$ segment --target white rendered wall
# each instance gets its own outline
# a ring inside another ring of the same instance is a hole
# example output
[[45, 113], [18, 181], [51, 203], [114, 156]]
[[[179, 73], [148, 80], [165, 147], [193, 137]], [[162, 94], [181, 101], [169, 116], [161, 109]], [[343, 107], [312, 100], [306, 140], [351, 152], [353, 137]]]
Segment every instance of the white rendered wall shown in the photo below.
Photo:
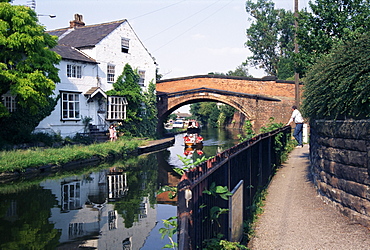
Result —
[[[83, 95], [93, 87], [99, 87], [105, 92], [113, 88], [113, 84], [107, 82], [107, 64], [115, 65], [115, 82], [122, 73], [127, 62], [133, 69], [145, 70], [145, 79], [143, 91], [146, 91], [151, 80], [155, 83], [156, 71], [156, 65], [152, 57], [140, 41], [129, 24], [125, 22], [116, 29], [93, 48], [82, 50], [85, 54], [96, 60], [99, 64], [76, 62], [78, 61], [62, 60], [57, 67], [60, 69], [59, 74], [61, 82], [56, 85], [55, 95], [59, 95], [61, 91], [65, 91], [80, 92], [79, 98], [80, 106], [80, 120], [76, 121], [63, 121], [61, 118], [61, 100], [59, 100], [57, 105], [51, 115], [43, 120], [35, 129], [36, 132], [54, 132], [59, 134], [63, 137], [69, 136], [72, 137], [77, 133], [84, 133], [84, 124], [81, 122], [83, 117], [92, 117], [91, 123], [95, 125], [98, 124], [98, 102], [87, 102], [87, 98]], [[82, 65], [82, 78], [67, 78], [67, 64]], [[121, 38], [125, 38], [130, 39], [129, 46], [129, 53], [121, 52]]]

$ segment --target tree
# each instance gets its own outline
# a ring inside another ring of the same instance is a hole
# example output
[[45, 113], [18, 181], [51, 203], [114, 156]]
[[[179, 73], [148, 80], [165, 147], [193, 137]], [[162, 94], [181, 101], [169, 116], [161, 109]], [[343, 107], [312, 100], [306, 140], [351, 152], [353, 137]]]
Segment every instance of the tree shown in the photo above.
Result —
[[320, 61], [314, 65], [308, 73], [306, 78], [303, 105], [302, 109], [305, 115], [313, 119], [321, 119], [325, 118], [338, 119], [352, 118], [357, 119], [368, 119], [370, 116], [370, 86], [369, 82], [370, 76], [370, 49], [369, 45], [370, 41], [370, 32], [364, 34], [360, 34], [352, 41], [346, 41], [341, 44], [336, 46], [328, 55], [322, 57]]
[[199, 103], [195, 103], [190, 105], [190, 112], [201, 124], [212, 127], [218, 127], [217, 123], [219, 115], [220, 115], [220, 111], [217, 105], [217, 103], [213, 102], [203, 102]]
[[234, 114], [237, 110], [231, 106], [224, 104], [226, 105], [221, 105], [220, 110], [219, 108], [220, 112], [218, 119], [218, 127], [223, 127], [228, 123], [232, 122], [231, 121], [234, 116]]
[[239, 65], [234, 71], [230, 70], [226, 75], [228, 76], [232, 76], [247, 77], [253, 77], [251, 76], [253, 75], [249, 74], [248, 69], [246, 66], [247, 65], [241, 64], [243, 65]]
[[329, 53], [334, 46], [344, 40], [350, 40], [354, 37], [356, 33], [363, 33], [370, 29], [370, 0], [317, 0], [309, 3], [311, 10], [310, 12], [304, 11], [300, 12], [298, 22], [299, 28], [297, 34], [300, 52], [299, 52], [298, 56], [300, 67], [298, 70], [301, 75], [305, 74], [308, 67], [316, 62], [320, 57], [322, 55]]
[[[55, 88], [55, 83], [59, 82], [58, 69], [54, 66], [60, 62], [60, 56], [54, 52], [49, 50], [57, 45], [57, 37], [53, 37], [46, 33], [44, 27], [39, 24], [36, 13], [28, 7], [22, 6], [15, 6], [3, 1], [0, 4], [0, 96], [8, 94], [15, 98], [16, 105], [16, 109], [11, 112], [6, 107], [3, 102], [0, 102], [0, 124], [2, 132], [0, 132], [0, 143], [9, 142], [24, 142], [40, 121], [51, 113], [56, 103], [56, 99], [51, 97]], [[18, 116], [28, 122], [14, 124]], [[6, 130], [12, 126], [12, 131]], [[18, 141], [13, 138], [17, 137]]]
[[246, 31], [248, 40], [245, 44], [252, 53], [252, 57], [248, 57], [246, 64], [263, 68], [268, 75], [276, 76], [281, 79], [285, 79], [294, 74], [294, 63], [292, 55], [294, 51], [294, 16], [292, 12], [281, 9], [275, 9], [273, 1], [267, 0], [258, 0], [257, 3], [253, 3], [253, 1], [249, 0], [246, 3], [246, 10], [251, 17], [255, 19], [251, 25]]
[[212, 72], [208, 73], [209, 75], [213, 75], [230, 76], [249, 77], [251, 77], [253, 76], [249, 74], [248, 69], [245, 64], [241, 64], [243, 65], [239, 65], [235, 70], [229, 70], [226, 74], [224, 73]]

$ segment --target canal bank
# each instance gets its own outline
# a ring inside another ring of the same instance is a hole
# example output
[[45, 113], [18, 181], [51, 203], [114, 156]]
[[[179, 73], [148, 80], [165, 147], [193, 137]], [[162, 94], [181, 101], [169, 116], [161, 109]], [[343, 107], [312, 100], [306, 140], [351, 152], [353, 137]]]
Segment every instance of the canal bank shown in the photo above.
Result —
[[4, 171], [0, 173], [0, 183], [4, 183], [21, 179], [29, 179], [40, 176], [47, 176], [61, 170], [71, 170], [76, 169], [87, 166], [93, 166], [98, 165], [106, 161], [115, 160], [126, 156], [124, 155], [137, 156], [141, 154], [146, 153], [157, 151], [171, 146], [174, 143], [175, 139], [174, 137], [169, 137], [156, 140], [151, 140], [144, 143], [144, 145], [139, 146], [134, 150], [129, 152], [125, 152], [125, 155], [119, 154], [112, 152], [107, 157], [95, 156], [89, 157], [89, 158], [72, 161], [64, 164], [49, 164], [38, 167], [29, 167], [21, 170], [11, 171]]

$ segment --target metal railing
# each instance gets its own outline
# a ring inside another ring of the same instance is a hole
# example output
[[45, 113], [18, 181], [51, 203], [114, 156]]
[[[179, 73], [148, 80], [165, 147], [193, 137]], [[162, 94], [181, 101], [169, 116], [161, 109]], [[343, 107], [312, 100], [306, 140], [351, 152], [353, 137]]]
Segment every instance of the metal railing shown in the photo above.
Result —
[[[239, 144], [218, 154], [214, 157], [186, 172], [182, 177], [178, 187], [178, 243], [179, 249], [202, 249], [203, 242], [208, 239], [217, 238], [217, 234], [222, 234], [225, 240], [235, 240], [233, 229], [234, 225], [239, 223], [239, 230], [243, 222], [251, 214], [249, 209], [253, 202], [254, 197], [259, 188], [266, 186], [269, 182], [274, 172], [275, 168], [281, 164], [281, 155], [290, 136], [291, 130], [291, 126], [287, 126], [268, 133], [261, 134], [249, 140]], [[211, 195], [203, 193], [204, 190], [210, 190], [212, 185], [227, 187], [229, 192], [241, 184], [242, 196], [239, 200], [242, 204], [239, 214], [242, 215], [234, 222], [230, 216], [233, 209], [237, 215], [238, 212], [228, 200], [223, 199], [217, 195]], [[214, 212], [219, 208], [224, 209], [228, 209], [226, 214], [218, 214]]]

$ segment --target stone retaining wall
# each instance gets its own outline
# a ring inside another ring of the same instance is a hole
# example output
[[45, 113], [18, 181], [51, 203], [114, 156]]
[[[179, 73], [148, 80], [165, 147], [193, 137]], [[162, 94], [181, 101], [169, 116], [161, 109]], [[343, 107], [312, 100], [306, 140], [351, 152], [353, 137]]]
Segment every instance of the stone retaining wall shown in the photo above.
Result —
[[365, 226], [370, 227], [370, 120], [350, 121], [328, 121], [320, 120], [311, 122], [310, 151], [311, 170], [315, 184], [324, 200], [333, 205], [342, 213], [351, 219]]

